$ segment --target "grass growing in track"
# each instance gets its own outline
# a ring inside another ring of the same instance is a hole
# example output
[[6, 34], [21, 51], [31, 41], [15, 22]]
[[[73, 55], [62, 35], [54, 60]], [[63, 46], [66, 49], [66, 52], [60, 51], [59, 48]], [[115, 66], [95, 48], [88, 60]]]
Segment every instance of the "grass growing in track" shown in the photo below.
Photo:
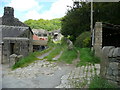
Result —
[[27, 57], [25, 57], [20, 60], [14, 65], [13, 64], [12, 69], [15, 69], [21, 67], [21, 68], [27, 66], [31, 63], [37, 60], [40, 60], [36, 57], [43, 54], [51, 50], [53, 48], [49, 48], [43, 51], [30, 53]]
[[93, 52], [89, 49], [91, 48], [78, 48], [76, 49], [80, 51], [80, 61], [77, 66], [79, 66], [86, 65], [90, 63], [94, 64], [95, 63], [100, 63], [100, 59], [94, 56]]
[[46, 60], [51, 61], [55, 56], [59, 55], [63, 48], [62, 47], [60, 44], [56, 44], [55, 47], [55, 49], [47, 56], [43, 58], [48, 59]]
[[68, 63], [68, 64], [72, 64], [72, 61], [77, 58], [77, 52], [74, 48], [73, 50], [68, 50], [66, 47], [59, 59], [59, 61], [62, 61]]
[[[90, 90], [93, 90], [93, 88], [113, 88], [117, 88], [117, 86], [111, 83], [110, 83], [106, 80], [98, 76], [97, 76], [93, 77], [93, 79], [91, 81], [90, 85], [89, 86]], [[115, 89], [113, 89], [113, 90], [114, 90]]]

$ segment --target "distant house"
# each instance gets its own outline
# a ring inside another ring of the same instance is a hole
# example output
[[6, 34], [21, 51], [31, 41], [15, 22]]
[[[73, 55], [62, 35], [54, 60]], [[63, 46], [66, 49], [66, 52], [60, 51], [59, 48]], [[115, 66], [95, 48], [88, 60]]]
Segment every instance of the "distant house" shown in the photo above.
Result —
[[54, 43], [60, 43], [61, 40], [63, 36], [60, 31], [60, 29], [59, 29], [57, 30], [56, 30], [49, 32], [50, 37], [51, 36]]
[[2, 63], [8, 63], [9, 61], [9, 56], [13, 54], [26, 56], [31, 52], [33, 51], [32, 40], [33, 38], [32, 37], [33, 33], [30, 27], [26, 25], [20, 21], [16, 18], [14, 16], [14, 9], [11, 7], [4, 7], [4, 14], [1, 18], [0, 16], [0, 43], [2, 46], [2, 55], [3, 53]]
[[42, 50], [46, 48], [48, 41], [48, 31], [41, 29], [32, 29], [33, 33], [34, 33], [33, 38], [33, 44], [32, 42], [33, 46], [33, 51]]

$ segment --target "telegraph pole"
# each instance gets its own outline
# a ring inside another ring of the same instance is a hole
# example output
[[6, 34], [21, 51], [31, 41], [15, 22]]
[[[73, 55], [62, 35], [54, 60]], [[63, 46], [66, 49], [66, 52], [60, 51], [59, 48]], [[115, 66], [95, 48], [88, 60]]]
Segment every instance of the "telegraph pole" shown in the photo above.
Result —
[[91, 0], [91, 33], [93, 29], [93, 0]]
[[93, 45], [93, 41], [94, 37], [92, 37], [93, 35], [93, 0], [91, 0], [91, 26], [90, 24], [91, 32], [91, 48]]

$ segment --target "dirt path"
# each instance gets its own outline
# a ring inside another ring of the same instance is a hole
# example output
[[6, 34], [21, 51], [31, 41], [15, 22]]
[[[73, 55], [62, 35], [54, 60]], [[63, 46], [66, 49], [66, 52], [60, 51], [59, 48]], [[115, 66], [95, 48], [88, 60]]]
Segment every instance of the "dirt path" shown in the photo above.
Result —
[[61, 50], [60, 54], [53, 58], [53, 60], [58, 60], [62, 54], [64, 52], [62, 51]]
[[55, 48], [53, 48], [53, 49], [46, 53], [45, 53], [38, 57], [40, 59], [42, 59], [50, 54]]

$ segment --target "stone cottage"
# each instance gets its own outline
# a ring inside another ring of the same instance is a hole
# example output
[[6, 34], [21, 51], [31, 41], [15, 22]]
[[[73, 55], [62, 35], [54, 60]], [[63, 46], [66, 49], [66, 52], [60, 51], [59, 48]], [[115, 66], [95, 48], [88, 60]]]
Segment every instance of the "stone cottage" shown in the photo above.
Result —
[[32, 44], [32, 37], [33, 33], [30, 27], [26, 25], [20, 21], [16, 18], [14, 16], [14, 9], [11, 7], [4, 7], [4, 15], [1, 17], [0, 18], [0, 43], [2, 46], [2, 63], [9, 63], [10, 61], [9, 62], [10, 58], [9, 60], [10, 55], [14, 54], [19, 55], [27, 56], [29, 53], [33, 51], [32, 48], [33, 47]]

